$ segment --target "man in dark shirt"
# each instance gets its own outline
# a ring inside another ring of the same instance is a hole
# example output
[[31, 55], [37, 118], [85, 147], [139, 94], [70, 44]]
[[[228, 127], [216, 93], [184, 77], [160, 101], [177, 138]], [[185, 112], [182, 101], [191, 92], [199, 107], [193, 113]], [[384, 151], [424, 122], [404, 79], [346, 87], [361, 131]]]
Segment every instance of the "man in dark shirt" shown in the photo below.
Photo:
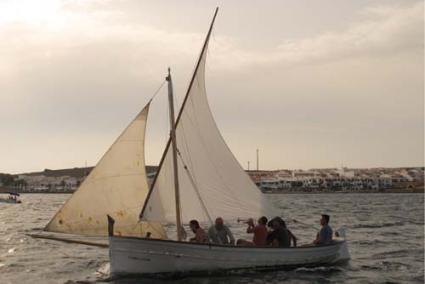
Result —
[[271, 221], [271, 226], [274, 230], [268, 234], [267, 239], [267, 244], [276, 247], [290, 247], [290, 240], [288, 230], [281, 225], [282, 223], [279, 219], [281, 218], [277, 217]]
[[332, 237], [333, 233], [332, 229], [329, 225], [330, 216], [325, 214], [323, 214], [320, 220], [320, 223], [322, 227], [318, 234], [317, 234], [316, 238], [313, 243], [317, 245], [319, 245], [330, 244], [332, 241]]

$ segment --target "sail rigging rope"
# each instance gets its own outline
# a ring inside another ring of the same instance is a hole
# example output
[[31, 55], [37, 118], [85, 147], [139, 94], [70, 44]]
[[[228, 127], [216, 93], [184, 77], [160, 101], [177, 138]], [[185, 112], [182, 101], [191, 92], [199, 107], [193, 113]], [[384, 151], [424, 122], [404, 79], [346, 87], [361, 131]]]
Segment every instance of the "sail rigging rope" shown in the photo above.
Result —
[[[202, 198], [199, 190], [197, 184], [196, 177], [190, 173], [189, 169], [187, 165], [184, 161], [182, 157], [181, 153], [179, 149], [177, 149], [177, 153], [183, 165], [190, 182], [195, 191], [200, 202], [204, 210], [211, 225], [213, 224], [212, 219], [206, 206]], [[184, 124], [180, 124], [180, 125], [182, 129], [183, 139], [182, 139], [184, 143], [183, 147], [186, 149], [186, 152], [189, 152], [189, 147], [187, 143], [186, 133], [184, 128]], [[188, 159], [190, 166], [191, 169], [194, 169], [193, 164], [190, 155], [188, 155]], [[193, 103], [191, 97], [189, 97], [189, 103]]]
[[149, 101], [149, 103], [153, 100], [162, 88], [166, 82], [166, 80], [164, 80], [157, 90], [155, 92]]
[[177, 153], [180, 158], [184, 168], [190, 181], [201, 204], [212, 226], [213, 222], [212, 219], [204, 202], [201, 196], [197, 186], [195, 183], [191, 174], [181, 155], [180, 151], [177, 148]]

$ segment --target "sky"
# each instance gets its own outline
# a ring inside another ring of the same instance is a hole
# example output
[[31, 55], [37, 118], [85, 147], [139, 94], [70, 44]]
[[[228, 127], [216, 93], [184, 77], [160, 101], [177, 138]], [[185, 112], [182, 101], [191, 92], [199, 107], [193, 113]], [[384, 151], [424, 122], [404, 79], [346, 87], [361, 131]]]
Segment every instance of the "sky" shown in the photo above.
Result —
[[[256, 149], [260, 151], [260, 169], [298, 169], [340, 167], [393, 167], [424, 166], [424, 1], [398, 0], [313, 1], [309, 0], [225, 1], [154, 1], [122, 0], [116, 1], [0, 0], [0, 172], [15, 173], [94, 165], [131, 120], [144, 106], [163, 82], [167, 68], [171, 66], [177, 104], [181, 104], [215, 8], [220, 8], [209, 46], [206, 73], [207, 92], [213, 114], [225, 140], [243, 168], [250, 161], [251, 169], [255, 167]], [[158, 164], [168, 136], [166, 88], [162, 88], [153, 102], [147, 129], [146, 164]]]

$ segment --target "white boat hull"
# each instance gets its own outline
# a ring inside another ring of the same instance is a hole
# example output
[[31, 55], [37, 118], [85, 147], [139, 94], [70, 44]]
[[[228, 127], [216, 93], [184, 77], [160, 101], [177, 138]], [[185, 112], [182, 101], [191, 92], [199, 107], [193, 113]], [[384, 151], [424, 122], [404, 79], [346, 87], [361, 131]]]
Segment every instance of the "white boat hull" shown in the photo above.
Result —
[[19, 200], [8, 199], [0, 198], [0, 203], [7, 203], [18, 204], [22, 202]]
[[253, 268], [263, 269], [307, 266], [330, 265], [350, 259], [346, 241], [338, 241], [331, 245], [291, 248], [273, 248], [239, 247], [203, 244], [139, 238], [110, 236], [110, 252], [111, 272], [112, 276], [136, 274], [175, 273], [196, 272]]

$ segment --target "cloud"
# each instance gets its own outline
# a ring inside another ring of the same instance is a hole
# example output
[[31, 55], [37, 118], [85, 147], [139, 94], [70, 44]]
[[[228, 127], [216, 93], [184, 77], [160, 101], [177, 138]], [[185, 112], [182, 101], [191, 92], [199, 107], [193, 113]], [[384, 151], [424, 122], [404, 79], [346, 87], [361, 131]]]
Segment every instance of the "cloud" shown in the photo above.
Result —
[[[345, 30], [339, 32], [327, 31], [312, 37], [290, 40], [285, 40], [274, 49], [264, 52], [253, 52], [239, 47], [237, 42], [228, 38], [218, 37], [216, 50], [214, 54], [215, 58], [219, 63], [220, 67], [239, 68], [249, 65], [278, 64], [298, 64], [305, 63], [309, 64], [322, 63], [356, 57], [379, 57], [393, 54], [411, 52], [422, 52], [424, 45], [423, 35], [424, 31], [424, 5], [422, 1], [411, 4], [392, 6], [379, 6], [367, 7], [360, 13], [358, 21], [350, 24]], [[229, 62], [228, 58], [233, 58]]]
[[[0, 44], [0, 52], [8, 58], [18, 57], [22, 65], [36, 58], [44, 58], [72, 54], [78, 48], [98, 43], [109, 44], [113, 42], [119, 43], [123, 48], [131, 47], [149, 63], [152, 58], [151, 54], [155, 53], [155, 60], [161, 61], [181, 63], [180, 59], [186, 60], [193, 55], [193, 51], [199, 49], [199, 43], [204, 39], [204, 34], [191, 32], [176, 31], [172, 32], [141, 22], [134, 21], [134, 15], [131, 17], [131, 1], [125, 1], [119, 5], [113, 1], [64, 1], [60, 7], [61, 15], [64, 15], [59, 28], [54, 24], [58, 17], [51, 17], [52, 22], [38, 25], [30, 25], [24, 21], [4, 23], [0, 27], [0, 37], [10, 39]], [[245, 68], [249, 65], [295, 64], [324, 62], [362, 56], [383, 56], [396, 53], [423, 50], [423, 2], [418, 2], [411, 4], [367, 7], [358, 15], [358, 19], [341, 32], [328, 31], [308, 38], [282, 40], [280, 44], [267, 50], [254, 50], [245, 48], [235, 39], [229, 37], [217, 35], [212, 39], [211, 61], [214, 61], [214, 69], [224, 70]], [[0, 68], [0, 75], [5, 76], [16, 71], [17, 61], [12, 61]], [[57, 4], [55, 10], [50, 9], [51, 14], [57, 13]], [[160, 64], [149, 64], [154, 68]]]
[[[423, 154], [423, 2], [403, 2], [398, 5], [378, 5], [367, 7], [354, 15], [354, 19], [313, 34], [264, 42], [261, 46], [250, 46], [237, 33], [227, 34], [217, 30], [211, 39], [207, 69], [207, 85], [212, 108], [224, 136], [238, 157], [243, 161], [256, 146], [277, 153], [283, 148], [294, 153], [284, 159], [272, 154], [263, 164], [271, 167], [335, 166], [344, 156], [361, 166], [362, 158], [365, 164], [409, 162], [420, 165]], [[91, 165], [114, 139], [160, 84], [169, 65], [175, 69], [174, 78], [176, 93], [182, 99], [208, 25], [206, 17], [200, 17], [191, 9], [191, 1], [185, 4], [191, 19], [186, 22], [181, 20], [185, 15], [168, 8], [168, 4], [132, 1], [52, 1], [45, 10], [40, 3], [7, 1], [0, 4], [0, 119], [9, 122], [1, 126], [2, 141], [20, 141], [0, 146], [0, 156], [18, 168], [22, 160], [32, 160], [32, 170], [45, 167], [65, 167], [87, 159]], [[153, 164], [160, 158], [163, 144], [148, 153]], [[44, 148], [46, 144], [50, 148], [42, 151], [25, 150], [25, 158], [17, 159], [24, 147]], [[224, 15], [217, 23], [217, 28], [232, 28]], [[161, 10], [161, 15], [150, 15], [149, 6], [155, 6], [156, 11]], [[158, 141], [168, 134], [150, 133]], [[55, 159], [48, 158], [54, 148]], [[264, 38], [251, 38], [252, 43]], [[351, 149], [351, 154], [344, 154], [345, 149]], [[401, 149], [412, 149], [407, 153]]]

